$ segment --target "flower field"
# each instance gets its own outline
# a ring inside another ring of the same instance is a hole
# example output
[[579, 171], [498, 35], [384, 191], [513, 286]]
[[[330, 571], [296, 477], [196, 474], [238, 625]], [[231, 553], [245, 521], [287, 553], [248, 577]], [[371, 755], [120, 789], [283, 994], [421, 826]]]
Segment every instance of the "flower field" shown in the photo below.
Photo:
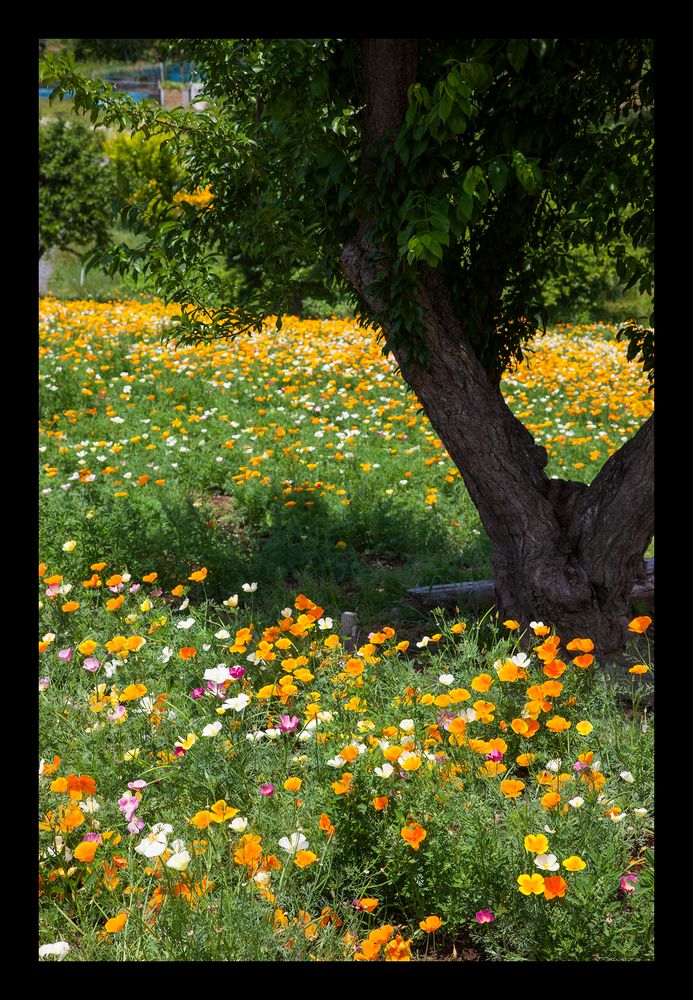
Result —
[[[652, 665], [633, 655], [631, 710], [626, 713], [594, 661], [589, 636], [557, 636], [544, 624], [425, 614], [405, 600], [406, 587], [490, 576], [487, 540], [454, 465], [374, 337], [347, 321], [296, 321], [235, 342], [179, 350], [161, 340], [175, 310], [157, 304], [44, 301], [40, 329], [39, 832], [40, 955], [66, 961], [160, 961], [645, 960], [652, 957], [653, 827], [653, 719], [640, 705]], [[549, 474], [587, 480], [652, 411], [646, 381], [607, 328], [556, 328], [537, 341], [529, 362], [505, 377], [505, 398], [550, 453]], [[340, 615], [357, 610], [362, 627], [354, 644], [340, 634]], [[647, 636], [648, 617], [631, 622], [633, 636]]]

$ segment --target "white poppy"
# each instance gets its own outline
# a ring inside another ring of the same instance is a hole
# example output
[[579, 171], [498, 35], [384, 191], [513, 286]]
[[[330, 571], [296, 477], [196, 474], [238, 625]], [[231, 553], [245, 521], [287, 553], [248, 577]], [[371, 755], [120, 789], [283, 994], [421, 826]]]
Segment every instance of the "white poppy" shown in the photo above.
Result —
[[173, 650], [167, 646], [165, 646], [162, 651], [161, 656], [161, 660], [164, 664], [168, 663], [168, 662], [173, 654]]
[[625, 782], [629, 783], [633, 783], [635, 779], [630, 771], [624, 771], [620, 772], [620, 776]]
[[135, 852], [140, 854], [149, 859], [152, 859], [162, 854], [167, 848], [167, 834], [162, 831], [156, 831], [152, 829], [151, 833], [146, 836], [135, 848]]
[[190, 618], [179, 621], [176, 625], [176, 628], [180, 629], [184, 629], [186, 630], [190, 628], [195, 624], [195, 620], [193, 618]]
[[222, 664], [215, 667], [206, 669], [203, 675], [203, 680], [210, 680], [218, 684], [222, 684], [230, 678], [229, 668]]
[[647, 815], [648, 810], [644, 808], [636, 808], [632, 810], [634, 814], [640, 817], [645, 817], [643, 816]]
[[375, 767], [374, 770], [375, 774], [381, 777], [386, 779], [390, 778], [394, 771], [393, 765], [389, 762], [385, 762], [381, 767]]
[[251, 593], [257, 591], [257, 581], [249, 584], [245, 582], [242, 586], [243, 591]]
[[61, 941], [50, 944], [46, 944], [39, 947], [39, 957], [56, 956], [60, 962], [63, 960], [70, 949], [70, 945], [66, 942]]
[[403, 719], [399, 724], [399, 728], [403, 731], [408, 733], [413, 731], [415, 727], [414, 720], [410, 719]]
[[555, 773], [559, 771], [561, 764], [561, 759], [551, 759], [546, 764], [546, 768], [551, 771]]
[[281, 848], [291, 854], [308, 848], [309, 842], [301, 832], [295, 832], [289, 837], [284, 837], [280, 839], [278, 843]]
[[341, 756], [337, 755], [337, 756], [331, 759], [326, 761], [328, 765], [334, 768], [340, 768], [345, 766], [346, 762]]
[[555, 855], [551, 854], [540, 854], [535, 857], [535, 865], [543, 871], [557, 871], [559, 868], [559, 864]]
[[450, 686], [455, 680], [454, 675], [447, 673], [439, 675], [438, 682], [446, 686]]
[[571, 807], [576, 809], [581, 808], [584, 804], [584, 800], [581, 796], [577, 796], [567, 801]]
[[243, 711], [244, 709], [249, 703], [251, 699], [249, 695], [242, 693], [235, 697], [226, 700], [222, 706], [225, 709], [233, 709], [238, 712]]
[[221, 629], [215, 634], [215, 638], [220, 639], [226, 639], [230, 638], [230, 633], [225, 629]]
[[186, 850], [183, 850], [171, 856], [166, 863], [166, 866], [180, 872], [184, 872], [190, 863], [191, 857], [190, 853]]
[[200, 734], [204, 737], [212, 737], [216, 736], [220, 732], [222, 728], [222, 724], [220, 721], [216, 721], [205, 726]]
[[245, 817], [237, 816], [229, 823], [229, 827], [238, 833], [243, 833], [248, 825], [248, 819]]

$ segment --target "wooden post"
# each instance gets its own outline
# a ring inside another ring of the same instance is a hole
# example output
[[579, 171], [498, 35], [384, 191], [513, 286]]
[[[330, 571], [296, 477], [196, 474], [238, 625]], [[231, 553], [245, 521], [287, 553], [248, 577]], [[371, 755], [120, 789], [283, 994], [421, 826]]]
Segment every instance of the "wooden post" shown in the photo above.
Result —
[[344, 612], [341, 617], [341, 624], [340, 631], [344, 647], [344, 649], [350, 652], [356, 649], [356, 638], [358, 630], [358, 614], [351, 612]]

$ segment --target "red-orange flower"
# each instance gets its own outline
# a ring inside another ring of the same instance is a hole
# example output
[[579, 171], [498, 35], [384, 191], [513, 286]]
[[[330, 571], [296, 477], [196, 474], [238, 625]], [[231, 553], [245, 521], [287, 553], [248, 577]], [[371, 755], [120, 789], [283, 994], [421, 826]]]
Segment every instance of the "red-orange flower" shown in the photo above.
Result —
[[179, 651], [179, 655], [181, 659], [186, 660], [193, 658], [197, 655], [197, 649], [194, 647], [182, 647]]
[[564, 897], [568, 886], [566, 881], [561, 876], [555, 876], [544, 877], [544, 895], [546, 899], [558, 897]]

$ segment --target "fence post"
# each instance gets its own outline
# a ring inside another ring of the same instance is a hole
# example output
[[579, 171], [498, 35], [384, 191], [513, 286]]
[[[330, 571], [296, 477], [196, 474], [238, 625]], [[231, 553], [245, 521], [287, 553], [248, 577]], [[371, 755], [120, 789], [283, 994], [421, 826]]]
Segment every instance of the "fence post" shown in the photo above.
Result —
[[356, 638], [358, 630], [358, 615], [353, 612], [344, 612], [341, 617], [341, 625], [340, 630], [341, 636], [345, 650], [350, 652], [356, 649]]

